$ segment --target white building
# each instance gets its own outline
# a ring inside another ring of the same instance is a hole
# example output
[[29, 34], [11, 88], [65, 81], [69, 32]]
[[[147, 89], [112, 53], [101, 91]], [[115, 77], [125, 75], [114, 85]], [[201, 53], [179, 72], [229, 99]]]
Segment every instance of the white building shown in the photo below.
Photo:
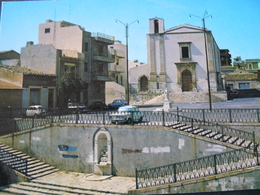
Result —
[[[204, 29], [202, 28], [186, 24], [171, 28], [167, 30], [164, 29], [164, 20], [159, 18], [154, 18], [149, 20], [149, 32], [147, 35], [147, 42], [148, 64], [146, 68], [142, 66], [130, 69], [130, 74], [131, 92], [134, 93], [132, 99], [144, 99], [145, 91], [147, 96], [154, 97], [155, 94], [160, 95], [167, 89], [170, 99], [175, 102], [208, 102], [208, 89], [207, 70], [206, 55], [204, 33]], [[218, 92], [221, 89], [223, 89], [220, 71], [221, 71], [220, 52], [216, 42], [211, 32], [212, 31], [205, 29], [209, 72], [210, 84], [213, 101], [222, 101], [226, 100], [226, 94]], [[138, 96], [141, 92], [143, 97]], [[150, 99], [146, 97], [145, 100]]]

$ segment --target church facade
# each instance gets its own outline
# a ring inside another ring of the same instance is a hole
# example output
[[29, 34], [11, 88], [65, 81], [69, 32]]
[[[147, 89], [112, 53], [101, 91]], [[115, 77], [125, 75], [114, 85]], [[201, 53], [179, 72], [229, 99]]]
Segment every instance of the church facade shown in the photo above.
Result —
[[[130, 70], [130, 78], [131, 90], [137, 100], [138, 98], [138, 94], [142, 93], [142, 98], [145, 93], [148, 95], [155, 94], [161, 95], [166, 90], [169, 94], [169, 98], [176, 102], [191, 102], [191, 96], [194, 102], [208, 102], [208, 75], [210, 82], [210, 89], [214, 97], [212, 101], [226, 101], [225, 93], [220, 92], [223, 88], [221, 77], [221, 70], [220, 51], [211, 31], [205, 29], [205, 34], [203, 28], [185, 24], [171, 28], [167, 30], [164, 29], [164, 20], [159, 18], [153, 18], [149, 20], [149, 32], [147, 35], [147, 43], [148, 63], [145, 68], [141, 66]], [[135, 78], [131, 78], [132, 74]]]

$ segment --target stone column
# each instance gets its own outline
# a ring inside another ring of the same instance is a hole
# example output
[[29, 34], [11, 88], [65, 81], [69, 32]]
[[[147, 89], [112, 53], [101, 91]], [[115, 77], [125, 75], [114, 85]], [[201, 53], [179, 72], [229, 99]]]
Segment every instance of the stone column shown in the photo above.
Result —
[[155, 45], [154, 35], [148, 35], [149, 42], [148, 47], [149, 47], [148, 49], [149, 55], [150, 71], [150, 89], [157, 89], [156, 80], [156, 76], [155, 59], [155, 54], [156, 50]]
[[164, 43], [164, 39], [163, 35], [160, 35], [159, 38], [159, 48], [160, 56], [159, 54], [160, 58], [160, 72], [159, 76], [160, 80], [160, 89], [166, 89], [167, 85], [166, 87], [166, 80], [167, 78], [165, 70], [165, 56]]

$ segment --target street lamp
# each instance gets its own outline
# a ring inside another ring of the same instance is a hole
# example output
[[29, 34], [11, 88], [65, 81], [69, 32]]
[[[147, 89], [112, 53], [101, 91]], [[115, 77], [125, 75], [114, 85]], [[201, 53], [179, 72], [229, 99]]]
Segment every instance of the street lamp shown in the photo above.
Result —
[[136, 20], [128, 24], [129, 23], [124, 23], [117, 19], [115, 20], [116, 24], [118, 22], [124, 25], [125, 26], [126, 40], [126, 90], [125, 88], [126, 100], [127, 104], [129, 105], [129, 80], [128, 65], [128, 30], [130, 25], [136, 22], [139, 23], [139, 20]]
[[206, 59], [207, 75], [208, 86], [209, 102], [209, 107], [210, 111], [212, 111], [212, 107], [211, 94], [210, 82], [209, 73], [208, 56], [207, 51], [206, 33], [205, 23], [205, 19], [209, 17], [213, 18], [212, 17], [211, 15], [208, 15], [207, 11], [205, 11], [203, 16], [202, 18], [198, 16], [191, 14], [190, 15], [190, 19], [192, 16], [202, 19], [203, 29], [204, 35], [205, 51]]

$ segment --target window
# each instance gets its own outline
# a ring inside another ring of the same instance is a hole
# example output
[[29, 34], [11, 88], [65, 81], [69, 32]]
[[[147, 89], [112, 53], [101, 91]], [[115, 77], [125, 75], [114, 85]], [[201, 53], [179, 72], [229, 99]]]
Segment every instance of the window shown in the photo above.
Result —
[[103, 55], [104, 51], [103, 45], [99, 45], [98, 48], [98, 53], [101, 57]]
[[228, 86], [231, 90], [232, 89], [234, 88], [233, 85], [234, 84], [227, 84], [227, 88]]
[[250, 89], [250, 83], [239, 83], [239, 89]]
[[88, 52], [88, 42], [85, 42], [85, 51]]
[[76, 67], [74, 63], [65, 63], [64, 66], [64, 71], [66, 72], [75, 73], [76, 69]]
[[101, 93], [101, 84], [99, 83], [97, 83], [96, 87], [96, 91], [97, 93]]
[[37, 105], [41, 104], [41, 90], [38, 88], [30, 88], [30, 105]]
[[103, 73], [103, 68], [104, 70], [103, 65], [102, 63], [99, 63], [97, 67], [98, 74], [99, 72], [100, 74]]
[[45, 33], [50, 33], [50, 28], [46, 28], [45, 31]]
[[159, 33], [159, 27], [158, 20], [154, 20], [154, 33]]
[[182, 47], [181, 46], [182, 54], [182, 58], [189, 58], [189, 48], [186, 46]]
[[87, 72], [88, 70], [88, 63], [86, 61], [84, 64], [84, 71]]
[[192, 43], [188, 42], [179, 42], [180, 52], [180, 57], [181, 61], [187, 61], [189, 60], [190, 62], [191, 58], [190, 45]]

